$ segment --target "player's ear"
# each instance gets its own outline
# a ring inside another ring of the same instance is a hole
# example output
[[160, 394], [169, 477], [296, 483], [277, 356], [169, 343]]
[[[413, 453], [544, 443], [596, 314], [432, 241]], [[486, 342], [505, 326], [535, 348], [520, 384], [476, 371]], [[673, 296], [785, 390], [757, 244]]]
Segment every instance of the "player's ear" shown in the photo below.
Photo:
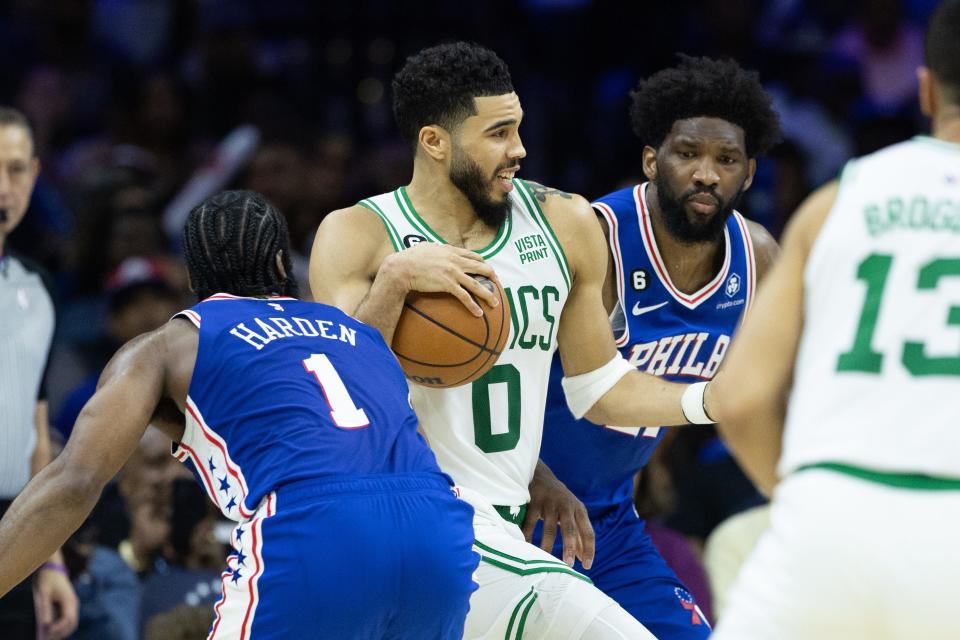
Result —
[[451, 146], [451, 141], [450, 134], [443, 128], [437, 125], [428, 125], [420, 129], [418, 139], [418, 145], [421, 150], [434, 160], [441, 161], [445, 160], [449, 154]]
[[756, 161], [753, 157], [748, 160], [748, 166], [747, 175], [743, 184], [742, 189], [745, 191], [750, 188], [755, 175], [757, 166]]
[[922, 66], [917, 68], [918, 91], [919, 102], [922, 114], [929, 118], [933, 118], [936, 105], [937, 89], [935, 80], [928, 67]]
[[657, 176], [657, 150], [648, 145], [644, 147], [642, 155], [642, 165], [643, 171], [647, 179], [651, 181], [655, 180]]

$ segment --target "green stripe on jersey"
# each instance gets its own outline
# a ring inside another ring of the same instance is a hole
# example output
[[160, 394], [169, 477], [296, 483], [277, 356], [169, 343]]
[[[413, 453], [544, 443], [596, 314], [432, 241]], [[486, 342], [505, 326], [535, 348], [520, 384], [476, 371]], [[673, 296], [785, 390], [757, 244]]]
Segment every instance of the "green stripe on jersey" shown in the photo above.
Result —
[[590, 584], [593, 584], [589, 578], [571, 569], [565, 565], [560, 566], [548, 565], [523, 569], [518, 568], [506, 563], [494, 559], [481, 554], [481, 561], [482, 561], [512, 573], [523, 576], [532, 575], [540, 573], [562, 573], [567, 574], [582, 580]]
[[[445, 240], [431, 228], [415, 209], [404, 186], [394, 192], [395, 198], [400, 209], [410, 224], [427, 238], [437, 243], [446, 244]], [[512, 230], [512, 216], [508, 214], [498, 229], [496, 234], [488, 245], [480, 249], [475, 250], [481, 257], [488, 258], [492, 256], [505, 246]]]
[[569, 293], [571, 286], [571, 279], [567, 261], [564, 251], [547, 219], [532, 193], [528, 185], [522, 180], [515, 178], [513, 181], [534, 222], [543, 230], [546, 239], [558, 263]]
[[537, 598], [538, 594], [535, 593], [532, 599], [528, 601], [520, 618], [517, 630], [516, 640], [522, 640], [525, 625], [529, 612]]
[[386, 229], [392, 245], [396, 251], [403, 251], [403, 246], [399, 234], [382, 210], [370, 199], [363, 199], [358, 204], [373, 212], [380, 218]]
[[557, 572], [569, 574], [592, 584], [591, 580], [585, 576], [575, 571], [559, 560], [527, 560], [504, 553], [475, 540], [473, 545], [478, 548], [482, 561], [520, 575], [527, 575], [545, 572]]
[[798, 468], [797, 472], [814, 469], [828, 470], [847, 475], [878, 484], [904, 489], [930, 491], [960, 490], [960, 479], [954, 478], [938, 477], [921, 474], [912, 474], [888, 472], [881, 472], [850, 465], [839, 463], [823, 462], [804, 465]]
[[[529, 608], [536, 599], [537, 595], [532, 586], [529, 591], [523, 596], [512, 611], [504, 638], [506, 640], [511, 640], [511, 634], [518, 615], [522, 607], [529, 602], [527, 608], [524, 612], [523, 618], [525, 618], [529, 610]], [[517, 638], [521, 638], [522, 630], [522, 625], [518, 629]]]
[[446, 244], [443, 238], [434, 232], [415, 210], [408, 196], [404, 187], [400, 187], [393, 193], [399, 208], [407, 220], [412, 226], [423, 234], [427, 239], [439, 244]]

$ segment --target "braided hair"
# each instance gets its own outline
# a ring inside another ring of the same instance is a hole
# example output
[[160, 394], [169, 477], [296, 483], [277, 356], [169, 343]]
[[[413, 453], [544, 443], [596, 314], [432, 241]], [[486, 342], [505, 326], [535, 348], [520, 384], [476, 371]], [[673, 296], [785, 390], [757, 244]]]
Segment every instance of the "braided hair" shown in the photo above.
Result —
[[[287, 224], [282, 214], [260, 194], [250, 191], [223, 191], [205, 200], [191, 210], [185, 225], [183, 237], [187, 265], [192, 287], [200, 300], [219, 292], [251, 297], [273, 295], [298, 296], [299, 288], [292, 271]], [[282, 280], [274, 264], [278, 250], [282, 252], [282, 263], [287, 276]]]

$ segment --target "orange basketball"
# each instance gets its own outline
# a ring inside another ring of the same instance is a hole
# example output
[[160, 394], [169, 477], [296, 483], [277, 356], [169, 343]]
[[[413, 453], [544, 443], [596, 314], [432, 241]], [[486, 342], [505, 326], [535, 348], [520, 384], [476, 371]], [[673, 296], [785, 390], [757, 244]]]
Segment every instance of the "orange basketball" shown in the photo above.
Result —
[[510, 328], [510, 306], [501, 285], [481, 276], [473, 276], [499, 297], [500, 305], [491, 308], [481, 300], [476, 300], [484, 313], [479, 317], [472, 315], [459, 300], [447, 293], [428, 293], [412, 292], [407, 297], [393, 336], [392, 347], [406, 375], [411, 380], [426, 387], [441, 388], [452, 387], [472, 382], [488, 371], [495, 363], [506, 344]]

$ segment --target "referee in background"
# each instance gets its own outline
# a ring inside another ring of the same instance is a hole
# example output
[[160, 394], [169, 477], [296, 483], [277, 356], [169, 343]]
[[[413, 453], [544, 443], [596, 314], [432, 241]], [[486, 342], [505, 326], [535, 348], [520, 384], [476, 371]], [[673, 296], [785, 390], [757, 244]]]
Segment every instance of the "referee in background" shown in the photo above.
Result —
[[[54, 310], [51, 296], [37, 269], [27, 261], [9, 253], [5, 241], [25, 215], [40, 168], [34, 145], [32, 130], [23, 114], [12, 108], [0, 107], [0, 516], [5, 512], [30, 478], [50, 461], [47, 407], [42, 383], [54, 330]], [[26, 580], [0, 600], [0, 634], [7, 640], [36, 640], [38, 620], [42, 626], [43, 637], [58, 640], [73, 632], [78, 622], [78, 601], [59, 551], [36, 572], [34, 582]]]

